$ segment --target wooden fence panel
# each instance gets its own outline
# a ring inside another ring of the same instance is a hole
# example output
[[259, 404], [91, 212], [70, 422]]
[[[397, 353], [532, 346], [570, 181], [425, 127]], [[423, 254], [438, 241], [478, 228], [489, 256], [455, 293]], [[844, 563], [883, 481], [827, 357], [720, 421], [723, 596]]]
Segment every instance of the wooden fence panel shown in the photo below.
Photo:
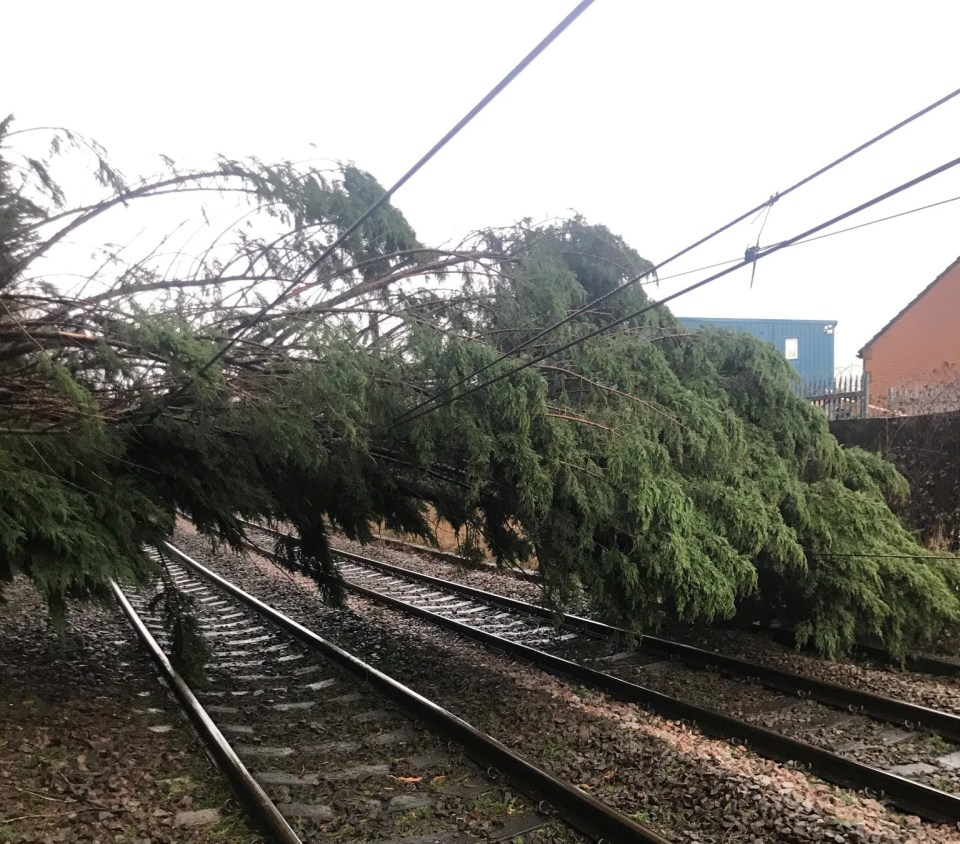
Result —
[[862, 418], [869, 415], [868, 377], [862, 374], [845, 373], [834, 378], [818, 380], [808, 380], [798, 385], [797, 394], [822, 410], [828, 420], [855, 418]]

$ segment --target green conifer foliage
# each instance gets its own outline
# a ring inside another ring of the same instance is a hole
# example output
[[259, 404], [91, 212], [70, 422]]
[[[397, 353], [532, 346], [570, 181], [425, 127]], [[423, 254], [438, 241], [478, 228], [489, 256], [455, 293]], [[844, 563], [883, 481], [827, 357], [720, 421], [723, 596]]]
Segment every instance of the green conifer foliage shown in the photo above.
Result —
[[201, 625], [197, 619], [198, 602], [190, 595], [180, 590], [164, 569], [159, 579], [159, 589], [148, 605], [150, 612], [159, 613], [164, 625], [170, 636], [170, 657], [172, 665], [185, 681], [195, 688], [206, 682], [206, 664], [210, 655], [210, 647], [204, 636]]
[[[467, 487], [480, 528], [505, 560], [533, 546], [551, 596], [561, 602], [579, 585], [601, 613], [642, 631], [668, 615], [687, 620], [772, 619], [797, 625], [801, 637], [832, 656], [848, 651], [859, 638], [880, 637], [896, 654], [956, 623], [958, 607], [955, 566], [918, 560], [892, 560], [881, 555], [925, 553], [889, 510], [888, 501], [907, 492], [902, 478], [878, 456], [839, 448], [820, 412], [793, 394], [791, 369], [773, 347], [749, 336], [716, 331], [691, 334], [660, 309], [481, 392], [418, 420], [415, 435], [430, 443], [423, 458], [436, 459], [445, 432], [460, 431], [459, 453], [443, 462], [470, 467]], [[469, 313], [470, 339], [415, 338], [410, 345], [437, 387], [458, 381], [468, 370], [645, 268], [634, 252], [607, 231], [576, 219], [516, 236], [536, 245], [475, 295], [478, 306]], [[635, 287], [601, 312], [583, 316], [546, 341], [552, 346], [644, 305], [646, 295]], [[458, 494], [445, 514], [455, 523], [470, 519], [471, 506]], [[479, 351], [477, 337], [493, 348]], [[599, 243], [616, 254], [603, 255]]]
[[[504, 564], [537, 556], [548, 600], [558, 604], [583, 593], [602, 616], [643, 632], [670, 616], [691, 620], [774, 618], [793, 624], [825, 654], [842, 654], [860, 637], [877, 636], [897, 653], [938, 636], [960, 616], [954, 565], [881, 556], [922, 552], [887, 504], [908, 491], [894, 469], [872, 454], [839, 448], [819, 413], [792, 393], [790, 368], [773, 348], [745, 335], [686, 331], [664, 308], [653, 311], [417, 419], [402, 422], [406, 410], [536, 336], [542, 328], [651, 267], [620, 238], [580, 218], [477, 232], [453, 248], [426, 248], [398, 210], [388, 205], [323, 261], [320, 254], [382, 191], [374, 178], [351, 165], [321, 172], [259, 162], [220, 161], [202, 172], [167, 169], [152, 180], [130, 182], [111, 169], [100, 149], [66, 133], [48, 161], [18, 153], [4, 136], [0, 137], [0, 581], [21, 571], [36, 582], [57, 615], [71, 599], [103, 596], [108, 579], [143, 582], [155, 572], [141, 549], [170, 535], [179, 509], [204, 533], [235, 546], [244, 536], [238, 517], [294, 525], [303, 543], [279, 549], [288, 567], [310, 576], [331, 601], [342, 595], [327, 543], [330, 526], [364, 540], [376, 524], [428, 536], [427, 507], [484, 541]], [[136, 259], [106, 244], [100, 262], [72, 287], [44, 277], [43, 258], [57, 256], [69, 235], [170, 194], [190, 204], [194, 223], [225, 203], [247, 202], [243, 221], [222, 233], [211, 224], [204, 249], [177, 247], [172, 240]], [[519, 361], [623, 317], [649, 301], [642, 286], [634, 286], [518, 353]], [[55, 181], [58, 152], [86, 156], [92, 148], [100, 199], [71, 206]], [[248, 320], [285, 288], [284, 299], [252, 327]], [[480, 377], [502, 373], [513, 362], [501, 362]]]

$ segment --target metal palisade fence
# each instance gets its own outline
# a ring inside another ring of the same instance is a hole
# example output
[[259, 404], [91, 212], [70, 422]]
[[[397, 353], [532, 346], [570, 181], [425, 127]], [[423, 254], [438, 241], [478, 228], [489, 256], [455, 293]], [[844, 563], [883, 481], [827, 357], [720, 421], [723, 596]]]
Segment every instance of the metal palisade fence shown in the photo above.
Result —
[[848, 373], [827, 379], [806, 380], [798, 385], [797, 391], [799, 395], [814, 405], [822, 409], [828, 420], [851, 418], [862, 418], [869, 415], [869, 375], [858, 373]]

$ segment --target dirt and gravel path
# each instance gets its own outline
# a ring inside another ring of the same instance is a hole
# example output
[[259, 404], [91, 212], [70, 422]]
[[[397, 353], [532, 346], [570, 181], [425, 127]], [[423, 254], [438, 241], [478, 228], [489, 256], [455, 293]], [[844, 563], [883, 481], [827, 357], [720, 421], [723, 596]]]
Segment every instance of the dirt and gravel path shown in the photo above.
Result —
[[221, 776], [206, 758], [197, 739], [161, 683], [147, 657], [142, 655], [127, 623], [113, 606], [73, 607], [63, 642], [46, 624], [43, 604], [33, 587], [20, 580], [6, 589], [0, 610], [0, 843], [109, 842], [116, 844], [252, 844], [263, 840], [250, 829], [232, 800]]
[[[885, 809], [877, 802], [807, 777], [804, 773], [771, 762], [725, 742], [708, 739], [688, 727], [647, 714], [633, 706], [612, 701], [602, 694], [576, 687], [449, 634], [353, 598], [346, 612], [323, 607], [309, 584], [280, 572], [270, 562], [252, 555], [246, 560], [224, 552], [212, 552], [209, 544], [183, 532], [178, 538], [184, 548], [249, 590], [360, 655], [524, 753], [538, 759], [560, 775], [579, 783], [612, 805], [652, 825], [677, 842], [960, 842], [956, 830], [928, 825]], [[489, 574], [471, 571], [475, 584], [484, 588], [477, 578]]]

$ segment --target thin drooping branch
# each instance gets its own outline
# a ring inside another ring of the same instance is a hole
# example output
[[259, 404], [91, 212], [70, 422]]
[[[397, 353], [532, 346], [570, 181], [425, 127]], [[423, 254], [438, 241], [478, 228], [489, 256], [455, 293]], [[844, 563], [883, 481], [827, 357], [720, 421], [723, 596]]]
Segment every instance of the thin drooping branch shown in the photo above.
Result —
[[556, 365], [539, 362], [536, 367], [543, 370], [559, 372], [566, 376], [574, 378], [599, 390], [643, 406], [667, 419], [672, 423], [683, 427], [681, 422], [662, 407], [647, 399], [643, 399], [635, 395], [609, 386], [567, 368]]
[[158, 191], [168, 187], [219, 178], [230, 174], [218, 171], [208, 171], [200, 173], [183, 174], [160, 182], [145, 184], [98, 203], [77, 214], [73, 220], [58, 231], [42, 240], [33, 251], [24, 256], [11, 270], [14, 275], [21, 274], [29, 265], [48, 252], [69, 234], [87, 224], [99, 216], [116, 207], [136, 200], [150, 197]]

